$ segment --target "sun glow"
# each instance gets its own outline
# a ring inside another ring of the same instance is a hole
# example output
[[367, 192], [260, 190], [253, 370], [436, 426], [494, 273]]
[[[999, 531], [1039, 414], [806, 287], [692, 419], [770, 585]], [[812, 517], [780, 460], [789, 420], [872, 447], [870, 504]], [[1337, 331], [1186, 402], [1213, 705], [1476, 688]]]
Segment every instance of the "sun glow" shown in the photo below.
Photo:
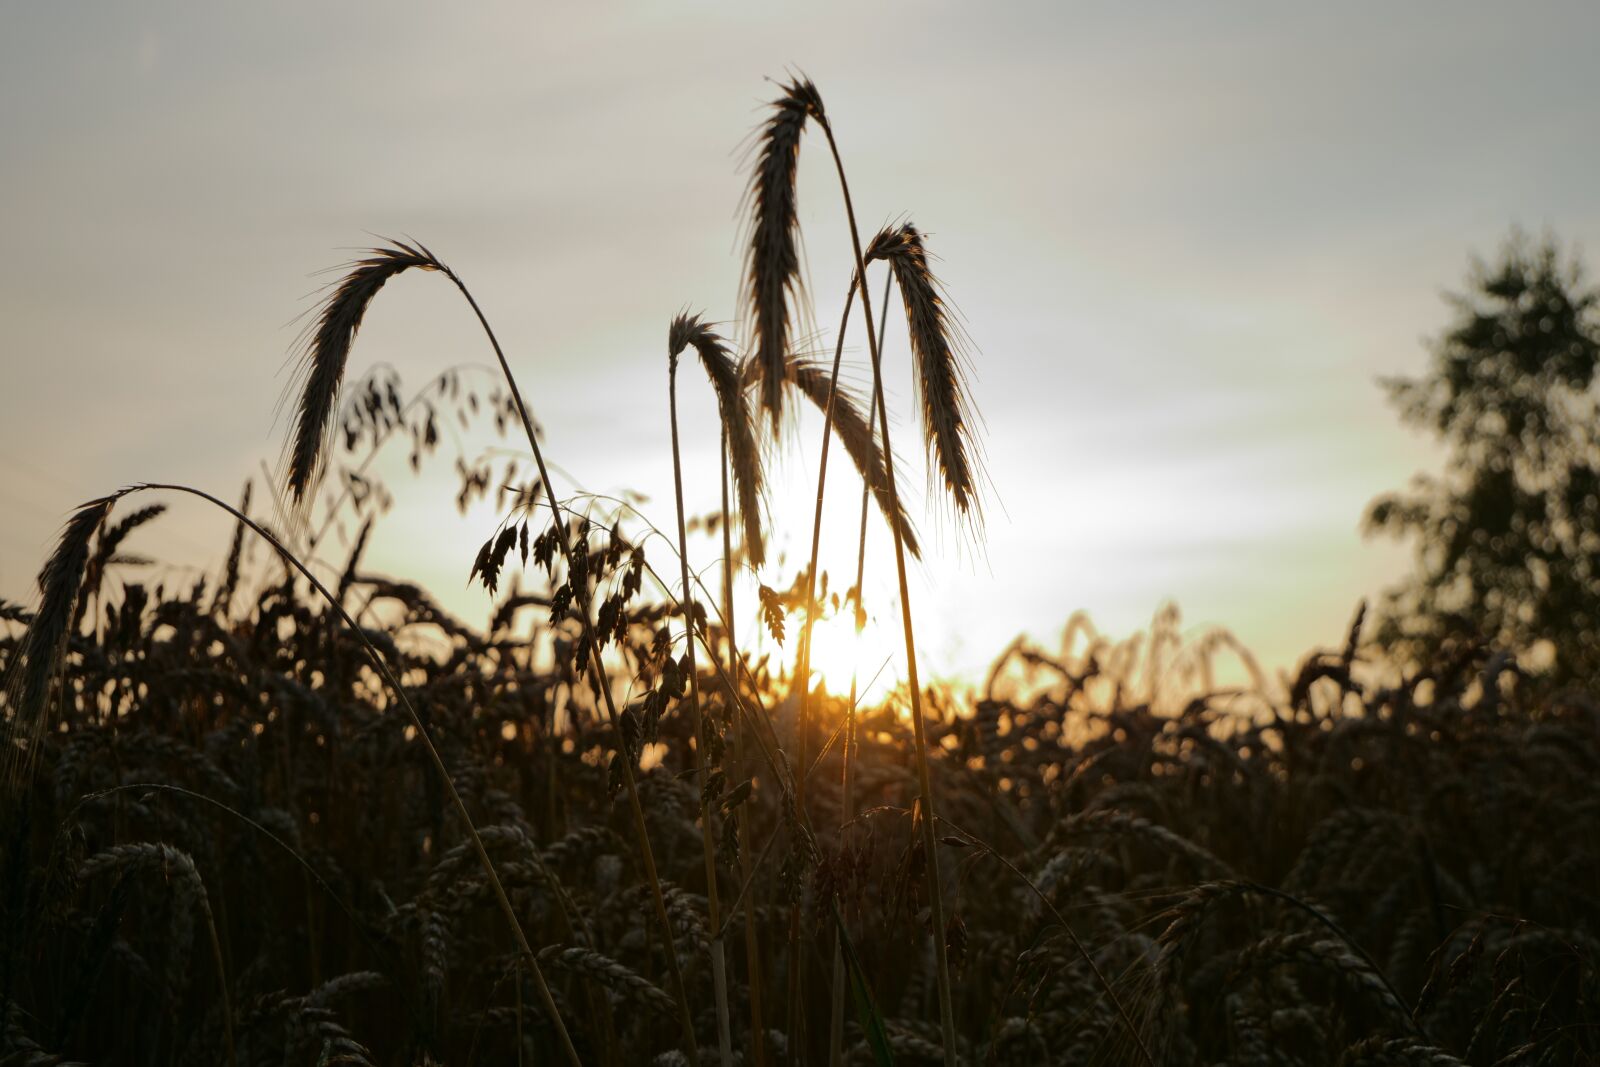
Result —
[[[839, 697], [849, 697], [853, 676], [856, 681], [857, 700], [865, 704], [880, 699], [903, 679], [903, 646], [900, 641], [900, 631], [872, 621], [857, 635], [848, 609], [827, 613], [817, 620], [812, 632], [811, 668], [814, 676], [814, 684]], [[796, 618], [797, 630], [804, 624]]]

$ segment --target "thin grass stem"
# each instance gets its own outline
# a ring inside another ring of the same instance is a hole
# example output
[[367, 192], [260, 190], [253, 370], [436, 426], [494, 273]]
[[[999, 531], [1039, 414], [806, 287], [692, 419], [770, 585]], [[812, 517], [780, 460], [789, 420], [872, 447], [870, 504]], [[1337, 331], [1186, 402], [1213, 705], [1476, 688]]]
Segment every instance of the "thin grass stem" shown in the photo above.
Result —
[[[903, 532], [898, 522], [891, 522], [901, 603], [907, 674], [915, 742], [915, 753], [923, 816], [923, 832], [937, 974], [943, 1053], [946, 1067], [956, 1067], [955, 1025], [945, 935], [945, 913], [938, 859], [938, 844], [933, 826], [935, 810], [927, 750], [908, 583]], [[843, 161], [829, 121], [820, 121], [836, 166], [849, 223], [873, 369], [880, 431], [883, 447], [888, 494], [899, 512], [892, 444], [882, 381], [881, 350], [871, 314], [870, 295], [866, 285], [865, 261]]]
[[[852, 617], [854, 623], [853, 656], [849, 702], [847, 712], [843, 753], [843, 793], [841, 810], [842, 830], [855, 818], [854, 785], [855, 766], [854, 762], [860, 634], [864, 624], [863, 592], [865, 551], [871, 487], [864, 483], [862, 489], [856, 568], [854, 586], [856, 602]], [[829, 1059], [830, 1067], [841, 1067], [843, 1060], [843, 1025], [847, 977], [842, 946], [836, 939], [834, 950]], [[877, 337], [881, 345], [886, 325], [889, 295], [893, 280], [893, 271], [886, 271]], [[875, 377], [869, 411], [875, 410], [878, 384]]]
[[[726, 642], [729, 671], [736, 676], [739, 658], [733, 621], [735, 617], [733, 580], [734, 576], [730, 519], [728, 434], [725, 426], [722, 432], [721, 463], [721, 502], [723, 625]], [[764, 978], [755, 910], [754, 906], [744, 910], [744, 931], [747, 973], [747, 985], [751, 1027], [749, 1047], [754, 1067], [764, 1067], [765, 1061], [763, 994]], [[751, 805], [745, 803], [737, 812], [741, 870], [745, 883], [729, 911], [729, 917], [736, 913], [739, 901], [750, 890], [756, 867], [751, 852], [752, 842]], [[735, 721], [735, 755], [743, 775], [750, 776], [745, 724], [741, 715]], [[738, 703], [738, 693], [729, 692], [728, 701]]]
[[691, 724], [695, 735], [696, 780], [700, 796], [701, 836], [706, 878], [709, 928], [718, 932], [710, 944], [720, 1057], [723, 1067], [732, 1067], [732, 1053], [727, 984], [718, 893], [718, 876], [711, 802], [706, 789], [708, 774], [708, 735], [703, 721], [695, 647], [692, 632], [698, 627], [689, 573], [676, 393], [677, 353], [672, 353], [669, 366], [669, 401], [680, 569], [682, 576], [682, 604], [686, 626], [691, 632], [686, 651], [688, 662], [688, 694]]

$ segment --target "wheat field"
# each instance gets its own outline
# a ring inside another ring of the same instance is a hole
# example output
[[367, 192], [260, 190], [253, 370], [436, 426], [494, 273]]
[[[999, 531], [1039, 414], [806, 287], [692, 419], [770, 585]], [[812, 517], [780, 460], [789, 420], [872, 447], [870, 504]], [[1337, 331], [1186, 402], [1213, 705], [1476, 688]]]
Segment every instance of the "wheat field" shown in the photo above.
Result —
[[[345, 267], [307, 319], [289, 429], [275, 477], [248, 482], [237, 505], [190, 486], [141, 483], [87, 503], [68, 519], [30, 605], [0, 603], [6, 746], [0, 872], [0, 1064], [772, 1064], [1579, 1064], [1600, 1058], [1600, 806], [1600, 706], [1587, 694], [1532, 685], [1505, 653], [1466, 642], [1421, 665], [1387, 663], [1365, 638], [1360, 609], [1341, 648], [1312, 651], [1280, 686], [1223, 630], [1187, 639], [1171, 609], [1138, 638], [1114, 641], [1074, 616], [1057, 650], [1018, 640], [969, 695], [920, 682], [910, 570], [927, 565], [919, 518], [981, 545], [990, 490], [965, 335], [932, 266], [931, 237], [903, 216], [870, 237], [858, 230], [841, 152], [820, 89], [798, 76], [782, 83], [755, 137], [742, 237], [743, 302], [724, 327], [688, 311], [669, 322], [661, 366], [677, 489], [673, 516], [608, 497], [562, 494], [549, 461], [580, 466], [584, 442], [544, 439], [508, 352], [456, 267], [415, 240], [383, 242]], [[441, 423], [492, 420], [521, 454], [507, 466], [457, 460], [461, 503], [489, 499], [502, 517], [460, 571], [496, 597], [486, 628], [453, 617], [423, 587], [369, 570], [362, 557], [383, 493], [364, 463], [384, 447], [409, 446], [414, 467], [445, 448]], [[469, 304], [501, 378], [484, 386], [449, 368], [408, 398], [358, 342], [364, 314], [404, 272], [434, 275]], [[900, 596], [888, 615], [903, 682], [870, 701], [811, 670], [811, 632], [826, 609], [858, 620], [869, 529], [892, 542]], [[848, 215], [853, 269], [831, 359], [801, 350], [807, 294], [796, 193], [800, 152], [829, 153]], [[763, 501], [800, 404], [822, 417], [808, 562], [778, 577]], [[138, 531], [173, 508], [224, 508], [236, 524], [220, 568], [198, 581], [140, 581]], [[823, 500], [829, 490], [861, 495], [855, 579], [828, 592], [818, 565]], [[678, 392], [710, 387], [716, 403], [722, 470], [686, 470], [679, 455]], [[897, 456], [925, 453], [932, 517], [905, 504]], [[721, 511], [686, 515], [683, 485], [721, 479]], [[871, 358], [865, 387], [840, 373], [847, 336]], [[792, 660], [737, 647], [755, 619]], [[339, 559], [325, 558], [334, 524], [359, 530]], [[1219, 684], [1224, 659], [1248, 680]], [[890, 400], [916, 398], [897, 423]]]

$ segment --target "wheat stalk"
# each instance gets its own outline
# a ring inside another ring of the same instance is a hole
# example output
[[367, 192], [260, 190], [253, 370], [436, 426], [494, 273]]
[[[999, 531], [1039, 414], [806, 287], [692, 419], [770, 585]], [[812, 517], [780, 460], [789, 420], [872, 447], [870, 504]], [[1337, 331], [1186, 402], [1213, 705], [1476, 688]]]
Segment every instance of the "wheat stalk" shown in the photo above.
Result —
[[[365, 310], [385, 280], [411, 267], [439, 272], [451, 281], [472, 310], [495, 353], [534, 458], [550, 507], [559, 548], [571, 574], [580, 577], [583, 568], [574, 567], [570, 533], [526, 404], [502, 348], [480, 305], [459, 275], [422, 246], [394, 242], [392, 247], [375, 249], [367, 259], [359, 260], [326, 300], [307, 351], [299, 418], [288, 458], [285, 480], [293, 500], [301, 506], [325, 459], [328, 428], [351, 343]], [[695, 1046], [692, 1016], [673, 945], [671, 927], [661, 895], [658, 876], [632, 764], [595, 633], [591, 591], [586, 580], [571, 582], [583, 628], [591, 683], [600, 696], [614, 739], [635, 821], [642, 863], [654, 897], [679, 1013], [684, 1048], [692, 1053]]]
[[[873, 368], [880, 436], [885, 457], [894, 456], [882, 383], [881, 352], [866, 284], [866, 262], [849, 186], [838, 145], [819, 93], [809, 80], [795, 78], [773, 104], [752, 183], [751, 201], [755, 210], [751, 249], [747, 264], [748, 290], [755, 313], [758, 359], [764, 373], [763, 398], [776, 426], [782, 403], [778, 343], [787, 341], [788, 309], [785, 297], [798, 286], [798, 257], [796, 249], [795, 168], [800, 137], [807, 119], [814, 120], [824, 133], [839, 180], [855, 262], [854, 292], [859, 290]], [[919, 784], [924, 818], [931, 910], [935, 931], [942, 931], [944, 923], [943, 887], [940, 883], [936, 842], [932, 838], [934, 803], [928, 761], [906, 567], [905, 532], [899, 522], [891, 521], [899, 586]], [[942, 936], [934, 936], [941, 1025], [947, 1067], [955, 1067], [956, 1047], [948, 962]], [[893, 515], [900, 513], [893, 461], [885, 462], [885, 484]], [[814, 616], [814, 588], [807, 595], [806, 646]], [[791, 1006], [802, 976], [791, 960]], [[791, 951], [794, 947], [798, 914], [791, 914]], [[801, 675], [802, 703], [810, 681]], [[938, 397], [943, 387], [935, 381], [931, 391]], [[804, 737], [804, 703], [798, 728]]]
[[[749, 299], [754, 310], [757, 363], [761, 366], [763, 403], [777, 424], [783, 406], [779, 372], [789, 372], [782, 350], [789, 326], [787, 297], [798, 287], [797, 222], [795, 212], [795, 172], [800, 138], [808, 117], [824, 131], [839, 178], [856, 262], [856, 278], [850, 292], [860, 289], [878, 396], [884, 455], [892, 457], [886, 409], [883, 403], [878, 339], [871, 320], [870, 297], [865, 287], [865, 261], [849, 188], [837, 143], [819, 93], [808, 79], [795, 79], [785, 86], [763, 131], [762, 148], [753, 176], [751, 201], [755, 211], [747, 270]], [[904, 574], [905, 530], [898, 520], [901, 512], [891, 458], [884, 465], [884, 480], [901, 586], [904, 631], [917, 741], [917, 758], [925, 811], [931, 819], [933, 799], [927, 769], [908, 589]], [[808, 713], [810, 637], [815, 615], [816, 546], [820, 535], [820, 518], [814, 522], [805, 624], [796, 679], [801, 688], [797, 733], [803, 749]], [[953, 1067], [956, 1053], [948, 965], [942, 940], [936, 937], [941, 1019], [947, 1067]], [[936, 851], [930, 842], [928, 850], [932, 908], [936, 929], [942, 929], [943, 906]], [[795, 1004], [802, 975], [795, 960], [798, 912], [791, 912], [791, 1010]], [[818, 510], [820, 516], [826, 459], [819, 479]], [[829, 395], [836, 393], [837, 361]], [[828, 438], [825, 429], [824, 458]]]
[[[865, 624], [863, 601], [864, 566], [871, 486], [864, 482], [861, 499], [855, 579], [852, 587], [856, 600], [853, 612], [854, 631], [850, 693], [846, 709], [846, 720], [842, 756], [842, 774], [843, 794], [840, 811], [842, 832], [855, 819], [856, 751], [857, 714], [860, 636]], [[830, 1023], [830, 1067], [842, 1067], [843, 1053], [844, 1006], [847, 978], [842, 944], [836, 941], [834, 948], [833, 983]], [[893, 278], [885, 276], [884, 292], [880, 308], [878, 336], [882, 338], [887, 316], [888, 293]], [[837, 401], [837, 369], [835, 369], [833, 390]], [[908, 542], [909, 549], [916, 555], [915, 539]], [[869, 402], [868, 412], [875, 403], [875, 384], [873, 400]], [[866, 431], [871, 436], [870, 415]], [[853, 285], [848, 298], [853, 298], [855, 290]]]
[[[935, 810], [928, 755], [905, 557], [904, 533], [898, 524], [891, 523], [901, 606], [906, 665], [924, 837], [941, 1021], [947, 1067], [955, 1067], [955, 1033], [948, 960], [943, 932], [945, 928], [943, 896], [934, 826]], [[883, 380], [880, 340], [872, 320], [869, 291], [866, 287], [866, 264], [841, 158], [830, 127], [823, 122], [845, 199], [856, 263], [857, 277], [872, 360], [879, 430], [885, 454], [892, 457], [893, 453]], [[890, 499], [898, 506], [894, 464], [890, 461], [885, 468]]]
[[[385, 660], [368, 635], [317, 577], [273, 534], [230, 505], [205, 491], [175, 483], [140, 483], [83, 505], [71, 520], [46, 569], [52, 580], [40, 585], [47, 592], [38, 615], [48, 621], [69, 616], [88, 559], [84, 548], [89, 536], [119, 499], [143, 491], [171, 491], [192, 495], [222, 509], [266, 541], [286, 564], [302, 576], [340, 617], [364, 647], [374, 668], [395, 694], [410, 719], [471, 838], [481, 863], [522, 952], [529, 960], [546, 1011], [571, 1062], [578, 1067], [579, 1060], [520, 923], [489, 858], [474, 823], [423, 722]], [[62, 569], [75, 564], [77, 575], [51, 573], [51, 563]], [[42, 702], [18, 707], [42, 709]]]
[[[727, 671], [737, 685], [738, 666], [741, 662], [734, 629], [733, 569], [729, 489], [731, 460], [727, 433], [724, 427], [721, 454], [721, 531], [723, 543], [722, 575], [723, 615], [722, 625], [726, 639], [728, 664]], [[746, 954], [747, 986], [752, 1038], [749, 1049], [756, 1067], [763, 1067], [766, 1051], [761, 1037], [764, 1026], [763, 988], [764, 978], [756, 916], [756, 901], [752, 899], [751, 906], [744, 910], [744, 933]], [[751, 804], [743, 804], [736, 813], [741, 871], [746, 887], [753, 881], [752, 830]], [[737, 715], [734, 723], [736, 756], [742, 773], [749, 775], [748, 726], [743, 715]], [[737, 706], [739, 702], [738, 692], [730, 690], [727, 698]], [[736, 899], [732, 909], [739, 907]]]
[[[694, 634], [697, 624], [693, 590], [690, 582], [676, 396], [676, 375], [681, 352], [690, 345], [695, 348], [719, 398], [723, 437], [728, 441], [735, 482], [752, 499], [740, 499], [748, 530], [755, 525], [755, 537], [747, 536], [747, 551], [759, 553], [760, 535], [758, 520], [751, 517], [758, 507], [755, 497], [760, 487], [760, 469], [737, 367], [718, 336], [701, 323], [698, 317], [678, 316], [669, 329], [669, 401], [679, 555], [682, 583], [681, 602], [687, 629], [688, 693], [691, 722], [696, 740], [695, 765], [700, 797], [701, 836], [707, 883], [707, 907], [710, 928], [721, 930], [717, 867], [710, 792], [707, 787], [709, 768], [709, 738], [702, 713]], [[718, 1027], [719, 1050], [723, 1067], [732, 1067], [732, 1050], [724, 950], [720, 937], [708, 945], [712, 965]]]
[[[241, 563], [245, 530], [243, 524], [236, 522], [222, 578], [211, 604], [210, 613], [226, 619], [231, 609], [232, 599], [238, 583]], [[249, 514], [253, 482], [246, 480], [238, 510]]]
[[[791, 370], [788, 348], [790, 320], [789, 297], [799, 295], [799, 231], [796, 207], [797, 162], [801, 138], [808, 119], [827, 130], [827, 118], [819, 93], [809, 79], [796, 77], [781, 87], [782, 94], [770, 104], [771, 112], [761, 134], [759, 152], [748, 197], [752, 212], [750, 243], [746, 261], [747, 303], [753, 320], [754, 362], [759, 371], [762, 408], [769, 412], [774, 430], [780, 425], [784, 400], [783, 386]], [[804, 974], [799, 955], [799, 904], [791, 904], [788, 941], [788, 1031], [793, 1039], [799, 1019]], [[803, 669], [806, 646], [802, 643], [796, 681], [802, 690], [802, 703], [796, 726], [800, 765], [805, 766], [804, 742], [806, 726], [804, 695], [809, 686], [808, 672]], [[804, 811], [803, 780], [797, 783], [796, 803], [800, 813]], [[808, 625], [813, 613], [809, 594], [806, 606]]]

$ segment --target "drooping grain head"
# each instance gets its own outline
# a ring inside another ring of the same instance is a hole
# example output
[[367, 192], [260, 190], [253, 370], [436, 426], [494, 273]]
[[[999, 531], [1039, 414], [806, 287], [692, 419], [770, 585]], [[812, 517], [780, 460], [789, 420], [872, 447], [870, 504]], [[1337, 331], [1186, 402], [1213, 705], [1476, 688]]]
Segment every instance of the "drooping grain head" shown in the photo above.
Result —
[[[860, 476], [871, 491], [886, 521], [900, 524], [903, 547], [915, 558], [920, 558], [920, 546], [912, 523], [902, 503], [898, 505], [889, 492], [885, 456], [877, 441], [870, 412], [859, 397], [840, 383], [835, 391], [833, 403], [833, 430], [846, 451]], [[823, 412], [827, 410], [832, 373], [830, 368], [814, 361], [794, 359], [790, 362], [790, 377], [797, 390]]]
[[4, 726], [4, 785], [8, 798], [25, 786], [44, 728], [53, 681], [58, 677], [70, 638], [76, 607], [90, 559], [90, 543], [122, 493], [118, 493], [83, 504], [67, 522], [56, 547], [38, 576], [39, 607], [8, 670], [7, 687], [8, 718]]
[[821, 97], [809, 79], [798, 78], [783, 86], [783, 95], [771, 104], [771, 113], [760, 132], [758, 150], [747, 198], [751, 213], [749, 246], [747, 252], [745, 297], [750, 324], [754, 359], [762, 368], [760, 407], [770, 415], [774, 428], [779, 424], [784, 398], [783, 387], [791, 322], [790, 297], [799, 297], [800, 275], [799, 231], [796, 204], [796, 176], [800, 141], [808, 118], [827, 123]]
[[295, 507], [304, 507], [326, 462], [332, 425], [351, 345], [372, 300], [387, 281], [407, 269], [442, 270], [442, 266], [424, 246], [393, 242], [350, 264], [350, 269], [325, 298], [312, 328], [308, 332], [298, 374], [302, 383], [297, 402], [295, 423], [285, 456], [283, 482]]
[[940, 285], [930, 268], [922, 234], [910, 222], [881, 231], [870, 245], [866, 258], [887, 260], [902, 297], [916, 370], [914, 380], [919, 394], [931, 476], [936, 468], [959, 518], [981, 526], [978, 484], [981, 477], [981, 459], [972, 439], [972, 417], [962, 364], [966, 339], [948, 313]]
[[694, 347], [711, 382], [717, 398], [722, 431], [725, 436], [742, 525], [746, 555], [752, 565], [758, 567], [764, 563], [764, 536], [761, 523], [764, 486], [764, 469], [756, 434], [755, 416], [742, 383], [742, 370], [730, 352], [725, 341], [696, 315], [678, 315], [669, 328], [669, 356], [675, 368], [678, 357], [686, 347]]

